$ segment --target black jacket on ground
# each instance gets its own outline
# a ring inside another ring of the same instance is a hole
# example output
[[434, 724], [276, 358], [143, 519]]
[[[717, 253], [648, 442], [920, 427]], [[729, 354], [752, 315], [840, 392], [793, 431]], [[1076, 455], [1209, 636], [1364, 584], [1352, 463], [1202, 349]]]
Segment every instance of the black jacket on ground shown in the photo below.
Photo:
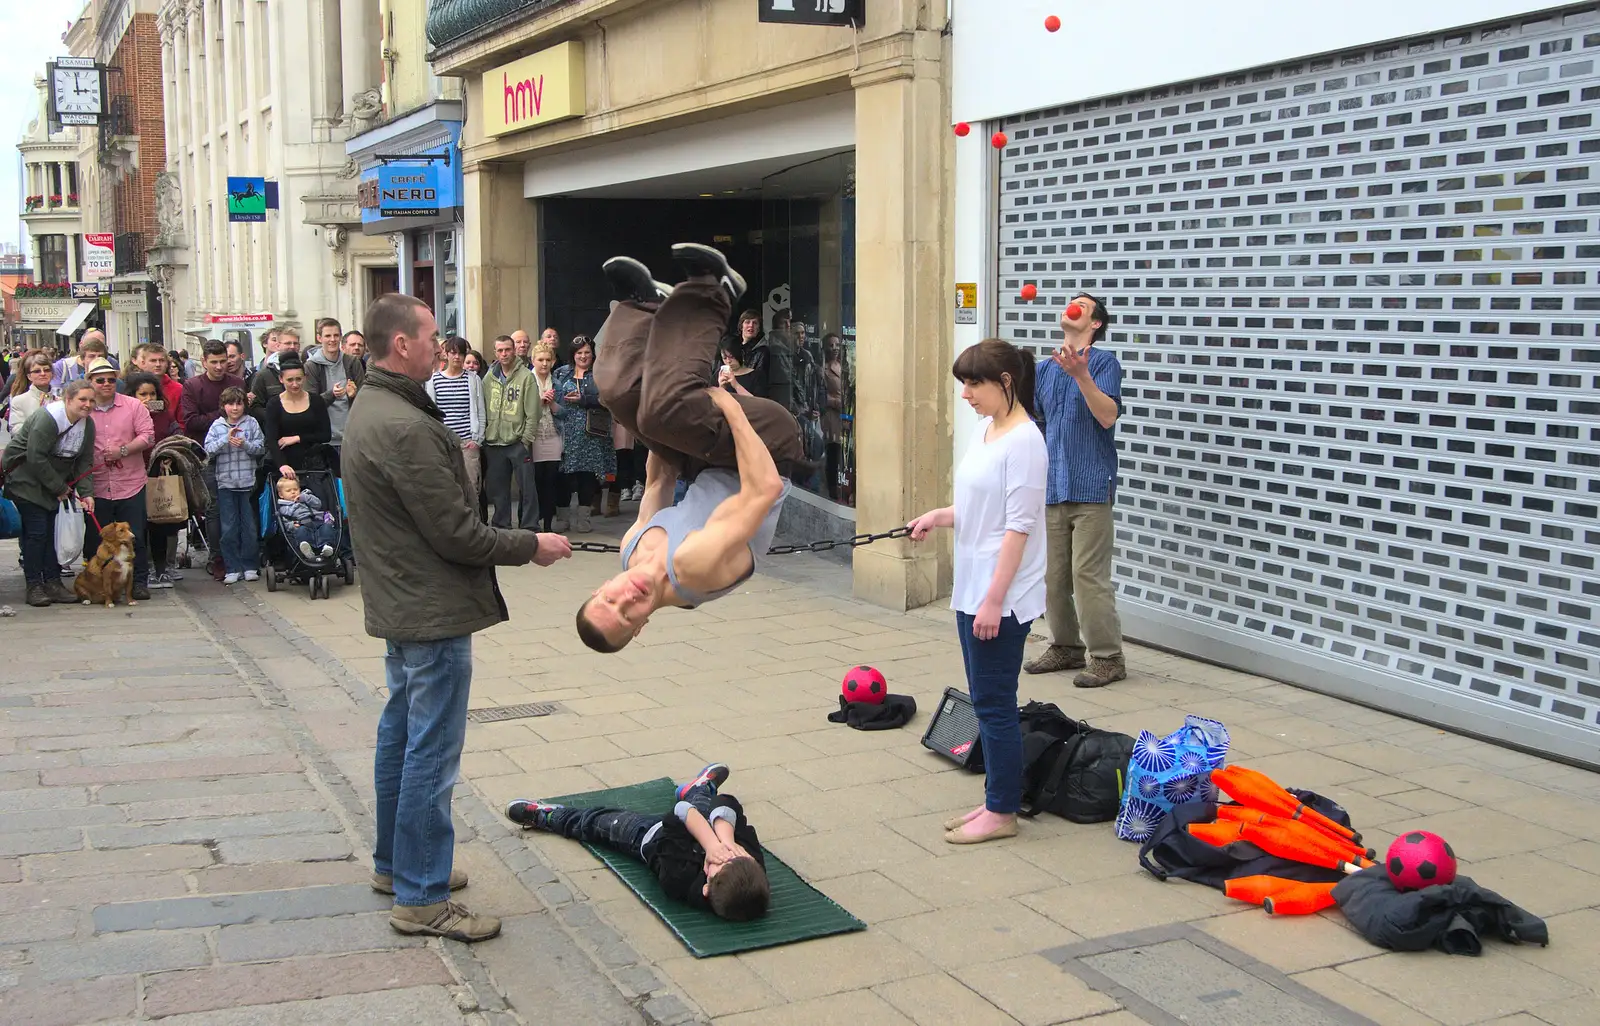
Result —
[[[669, 813], [663, 820], [661, 829], [654, 840], [648, 863], [668, 896], [696, 908], [709, 909], [709, 902], [703, 893], [707, 880], [704, 870], [705, 851], [676, 815]], [[719, 795], [713, 802], [713, 809], [727, 807], [735, 811], [734, 842], [747, 851], [765, 870], [764, 854], [754, 828], [745, 817], [742, 807], [736, 798], [730, 795]]]
[[1343, 914], [1367, 940], [1381, 947], [1399, 951], [1418, 951], [1433, 947], [1450, 954], [1480, 955], [1482, 947], [1480, 934], [1489, 933], [1513, 943], [1530, 943], [1548, 946], [1549, 936], [1545, 922], [1467, 877], [1457, 876], [1454, 882], [1407, 892], [1397, 891], [1381, 864], [1345, 878], [1332, 892]]

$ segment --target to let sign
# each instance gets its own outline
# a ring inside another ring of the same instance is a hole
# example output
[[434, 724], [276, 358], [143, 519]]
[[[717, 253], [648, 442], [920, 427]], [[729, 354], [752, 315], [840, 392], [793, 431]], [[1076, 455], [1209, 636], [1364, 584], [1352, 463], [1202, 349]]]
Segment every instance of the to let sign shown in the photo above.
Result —
[[760, 22], [832, 26], [864, 25], [865, 11], [865, 0], [758, 0]]
[[417, 217], [437, 215], [441, 209], [442, 167], [430, 163], [414, 165], [386, 165], [379, 168], [377, 182], [377, 206], [380, 217]]
[[569, 41], [533, 54], [485, 73], [482, 80], [485, 135], [492, 137], [582, 116], [585, 111], [585, 76], [583, 47], [581, 42]]
[[115, 237], [113, 233], [86, 233], [82, 236], [84, 244], [81, 254], [83, 274], [85, 279], [96, 281], [111, 278], [115, 272]]

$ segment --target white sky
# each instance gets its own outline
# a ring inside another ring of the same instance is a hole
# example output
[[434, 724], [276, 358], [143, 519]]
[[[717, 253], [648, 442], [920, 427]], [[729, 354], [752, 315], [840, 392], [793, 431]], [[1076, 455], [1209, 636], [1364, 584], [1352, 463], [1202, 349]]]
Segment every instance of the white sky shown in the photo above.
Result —
[[[36, 113], [37, 96], [32, 79], [43, 72], [46, 62], [68, 52], [60, 38], [84, 8], [85, 0], [0, 0], [0, 40], [4, 41], [7, 58], [0, 62], [0, 241], [18, 244], [22, 198], [18, 187], [19, 155], [15, 145]], [[22, 244], [26, 252], [27, 243], [24, 237]]]

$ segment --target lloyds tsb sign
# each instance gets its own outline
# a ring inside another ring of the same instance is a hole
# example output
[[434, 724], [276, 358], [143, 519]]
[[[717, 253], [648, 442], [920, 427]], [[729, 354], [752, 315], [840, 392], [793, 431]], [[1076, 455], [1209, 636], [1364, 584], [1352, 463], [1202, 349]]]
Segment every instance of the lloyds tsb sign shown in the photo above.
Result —
[[432, 163], [413, 165], [386, 165], [378, 168], [377, 187], [377, 205], [379, 217], [430, 217], [438, 215], [441, 209], [441, 174], [444, 169]]

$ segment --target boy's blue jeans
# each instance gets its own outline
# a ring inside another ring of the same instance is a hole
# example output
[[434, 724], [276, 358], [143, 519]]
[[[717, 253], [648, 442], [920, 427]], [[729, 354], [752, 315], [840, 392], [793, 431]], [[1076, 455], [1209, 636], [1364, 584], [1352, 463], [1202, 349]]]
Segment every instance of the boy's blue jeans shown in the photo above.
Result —
[[257, 510], [252, 490], [218, 489], [217, 494], [221, 552], [226, 573], [236, 573], [257, 570], [259, 566], [259, 533], [257, 527]]
[[968, 684], [968, 690], [979, 725], [986, 779], [985, 808], [992, 813], [1015, 814], [1020, 808], [1022, 785], [1022, 738], [1018, 710], [1018, 679], [1023, 659], [1024, 648], [1032, 621], [1020, 622], [1009, 613], [1000, 622], [997, 636], [985, 642], [973, 637], [973, 615], [957, 612], [957, 625]]
[[470, 634], [461, 637], [425, 642], [388, 642], [385, 666], [390, 697], [379, 719], [374, 770], [376, 810], [375, 872], [392, 876], [397, 905], [426, 906], [446, 899], [453, 860], [454, 834], [449, 805], [464, 743], [472, 666]]
[[310, 525], [293, 525], [287, 527], [288, 539], [291, 547], [298, 551], [301, 541], [309, 542], [314, 552], [320, 556], [323, 546], [337, 546], [339, 541], [337, 528], [333, 523], [318, 522]]

